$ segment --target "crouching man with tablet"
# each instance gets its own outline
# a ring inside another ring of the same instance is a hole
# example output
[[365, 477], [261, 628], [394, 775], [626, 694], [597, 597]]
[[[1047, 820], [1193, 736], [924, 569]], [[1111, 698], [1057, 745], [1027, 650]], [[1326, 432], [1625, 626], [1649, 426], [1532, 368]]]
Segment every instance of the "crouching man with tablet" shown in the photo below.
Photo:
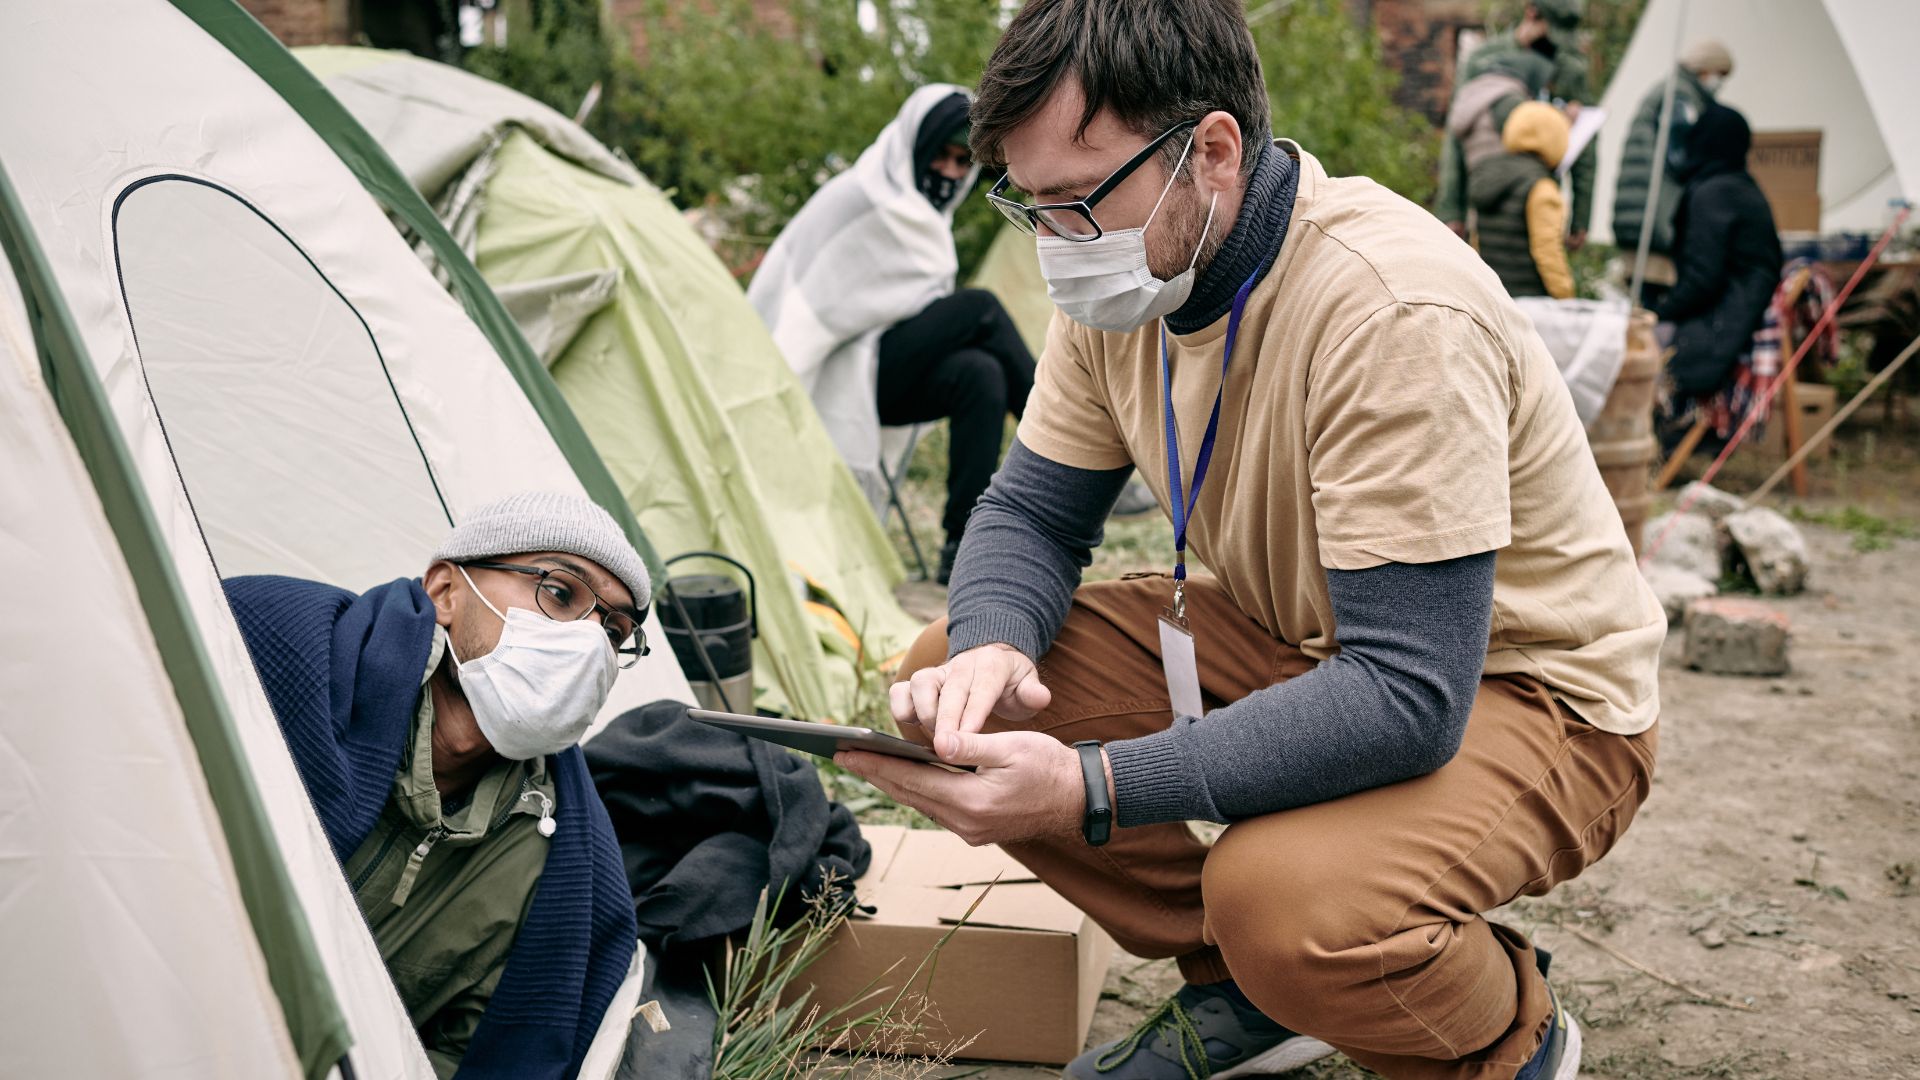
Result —
[[[974, 775], [851, 750], [836, 760], [974, 843], [1000, 843], [1141, 957], [1177, 957], [1187, 985], [1135, 1033], [1082, 1055], [1069, 1076], [1153, 1080], [1284, 1070], [1336, 1049], [1389, 1078], [1566, 1078], [1578, 1068], [1579, 1032], [1547, 987], [1544, 956], [1481, 913], [1574, 876], [1615, 844], [1650, 789], [1662, 612], [1640, 576], [1567, 394], [1543, 346], [1478, 257], [1424, 211], [1363, 178], [1333, 178], [1305, 148], [1269, 137], [1267, 91], [1238, 0], [1169, 5], [1106, 0], [1034, 0], [1023, 7], [990, 60], [972, 116], [975, 156], [1007, 170], [990, 199], [1036, 240], [1057, 316], [1016, 441], [969, 525], [953, 576], [949, 619], [916, 642], [891, 701], [902, 731]], [[1173, 575], [1078, 585], [1109, 508], [1135, 465], [1174, 522]], [[1187, 828], [1192, 819], [1231, 823], [1210, 848]], [[1185, 578], [1186, 545], [1216, 576]]]

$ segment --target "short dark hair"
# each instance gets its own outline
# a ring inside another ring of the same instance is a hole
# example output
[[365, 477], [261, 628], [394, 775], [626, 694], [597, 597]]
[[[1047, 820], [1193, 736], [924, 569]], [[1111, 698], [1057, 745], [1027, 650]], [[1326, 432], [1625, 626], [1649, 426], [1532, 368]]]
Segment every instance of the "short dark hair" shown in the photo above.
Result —
[[[1078, 78], [1086, 103], [1074, 137], [1081, 137], [1103, 107], [1110, 110], [1130, 130], [1146, 138], [1219, 109], [1235, 117], [1246, 148], [1270, 139], [1270, 104], [1260, 62], [1246, 19], [1243, 0], [1030, 0], [1014, 18], [989, 59], [971, 113], [974, 157], [989, 166], [1003, 166], [1002, 143], [1008, 134], [1035, 114], [1066, 76]], [[1164, 150], [1169, 162], [1181, 153], [1185, 140], [1175, 139]], [[1243, 150], [1242, 173], [1250, 172], [1259, 154]]]

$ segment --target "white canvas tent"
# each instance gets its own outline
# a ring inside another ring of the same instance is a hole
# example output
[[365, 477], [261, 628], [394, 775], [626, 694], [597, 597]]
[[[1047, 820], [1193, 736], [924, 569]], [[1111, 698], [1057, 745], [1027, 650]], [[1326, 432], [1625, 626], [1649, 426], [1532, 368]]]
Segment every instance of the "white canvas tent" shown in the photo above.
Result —
[[[16, 591], [0, 609], [0, 852], [0, 946], [12, 962], [0, 999], [0, 1076], [308, 1077], [428, 1077], [432, 1074], [299, 781], [221, 591], [220, 576], [271, 571], [358, 588], [418, 572], [450, 521], [481, 501], [529, 487], [585, 491], [634, 528], [603, 467], [498, 301], [378, 147], [298, 64], [230, 0], [68, 0], [0, 6], [0, 141], [0, 541]], [[619, 681], [609, 711], [659, 697], [691, 698], [668, 652], [661, 650]], [[638, 981], [630, 978], [582, 1075], [607, 1076], [618, 1057]], [[394, 218], [435, 251], [452, 281], [452, 296], [415, 257]]]
[[1736, 67], [1717, 98], [1745, 115], [1755, 132], [1822, 130], [1819, 184], [1823, 233], [1877, 233], [1885, 228], [1888, 199], [1920, 200], [1920, 126], [1911, 113], [1920, 96], [1920, 67], [1912, 55], [1920, 37], [1920, 4], [1912, 0], [1650, 0], [1602, 102], [1608, 116], [1599, 136], [1599, 164], [1592, 226], [1596, 240], [1611, 242], [1611, 209], [1628, 128], [1641, 97], [1664, 80], [1675, 64], [1675, 50], [1698, 38], [1716, 38], [1727, 45]]

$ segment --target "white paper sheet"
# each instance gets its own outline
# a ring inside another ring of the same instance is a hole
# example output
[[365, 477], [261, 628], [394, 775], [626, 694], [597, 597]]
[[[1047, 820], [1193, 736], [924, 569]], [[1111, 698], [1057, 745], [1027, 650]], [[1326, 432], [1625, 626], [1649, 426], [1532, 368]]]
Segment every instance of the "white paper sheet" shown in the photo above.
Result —
[[1607, 115], [1606, 110], [1596, 106], [1588, 105], [1583, 107], [1572, 123], [1567, 151], [1558, 168], [1558, 175], [1563, 178], [1567, 175], [1572, 165], [1602, 128]]

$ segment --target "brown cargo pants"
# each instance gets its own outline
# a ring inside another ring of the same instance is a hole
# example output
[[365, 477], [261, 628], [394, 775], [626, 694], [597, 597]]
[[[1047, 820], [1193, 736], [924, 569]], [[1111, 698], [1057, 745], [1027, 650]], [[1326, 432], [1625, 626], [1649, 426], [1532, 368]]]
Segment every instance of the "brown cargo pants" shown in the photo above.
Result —
[[[1275, 1022], [1326, 1041], [1367, 1067], [1391, 1078], [1511, 1078], [1537, 1049], [1551, 1016], [1548, 996], [1526, 937], [1481, 915], [1519, 896], [1543, 894], [1603, 856], [1623, 833], [1650, 789], [1657, 728], [1629, 738], [1595, 729], [1562, 708], [1540, 684], [1522, 676], [1484, 679], [1458, 755], [1438, 771], [1419, 778], [1233, 824], [1210, 848], [1180, 822], [1115, 830], [1107, 846], [1091, 849], [1078, 836], [1008, 846], [1009, 852], [1092, 916], [1129, 952], [1149, 958], [1175, 957], [1188, 982], [1232, 980]], [[1051, 707], [1024, 725], [1067, 741], [1127, 739], [1164, 728], [1171, 721], [1154, 620], [1171, 593], [1166, 577], [1083, 585], [1039, 672], [1053, 694]], [[1198, 579], [1187, 589], [1203, 695], [1210, 708], [1304, 673], [1314, 662], [1243, 614], [1210, 579]], [[946, 660], [945, 623], [931, 626], [907, 653], [901, 677]], [[1015, 727], [995, 717], [987, 731]]]

